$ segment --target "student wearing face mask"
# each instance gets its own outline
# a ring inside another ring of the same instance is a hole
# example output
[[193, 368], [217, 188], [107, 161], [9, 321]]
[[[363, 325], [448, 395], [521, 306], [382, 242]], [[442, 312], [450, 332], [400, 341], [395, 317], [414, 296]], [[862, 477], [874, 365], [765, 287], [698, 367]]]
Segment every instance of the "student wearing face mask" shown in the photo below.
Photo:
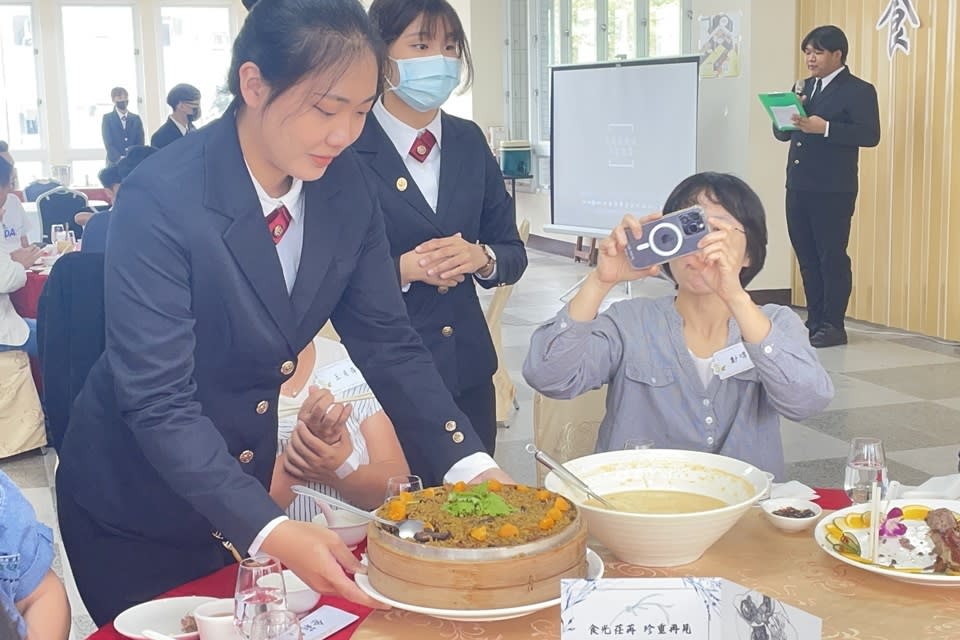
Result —
[[111, 91], [111, 99], [115, 108], [110, 112], [103, 115], [102, 122], [102, 136], [107, 155], [107, 162], [108, 166], [116, 164], [127, 152], [130, 147], [144, 145], [145, 137], [142, 121], [139, 116], [129, 110], [129, 98], [127, 90], [122, 87], [114, 87]]
[[[491, 456], [494, 451], [496, 435], [495, 393], [492, 378], [497, 366], [496, 355], [473, 282], [485, 288], [516, 283], [526, 268], [527, 256], [517, 231], [514, 202], [506, 190], [500, 169], [478, 125], [443, 112], [439, 109], [461, 82], [461, 70], [466, 72], [465, 86], [469, 86], [473, 72], [468, 42], [458, 14], [446, 0], [374, 0], [369, 10], [370, 20], [389, 49], [383, 93], [368, 116], [364, 129], [354, 148], [374, 172], [399, 282], [411, 321], [428, 349], [460, 409], [467, 415]], [[492, 460], [479, 454], [473, 460], [479, 466], [492, 464]]]
[[171, 89], [167, 97], [167, 103], [172, 110], [168, 120], [151, 136], [151, 146], [159, 149], [179, 139], [196, 130], [195, 121], [199, 119], [201, 114], [200, 102], [201, 94], [197, 88], [188, 84], [178, 84]]

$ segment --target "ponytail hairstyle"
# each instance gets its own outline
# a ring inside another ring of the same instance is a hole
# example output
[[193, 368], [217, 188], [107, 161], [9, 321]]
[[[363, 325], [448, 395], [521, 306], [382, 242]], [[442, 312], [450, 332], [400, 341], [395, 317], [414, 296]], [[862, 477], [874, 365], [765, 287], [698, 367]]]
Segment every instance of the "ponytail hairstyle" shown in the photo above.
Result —
[[270, 104], [282, 94], [309, 76], [332, 73], [335, 79], [341, 77], [355, 60], [372, 53], [378, 62], [378, 93], [381, 89], [384, 60], [383, 48], [358, 0], [243, 0], [244, 6], [250, 11], [234, 43], [227, 85], [234, 98], [234, 106], [242, 104], [239, 70], [246, 61], [256, 64], [271, 93], [265, 104]]

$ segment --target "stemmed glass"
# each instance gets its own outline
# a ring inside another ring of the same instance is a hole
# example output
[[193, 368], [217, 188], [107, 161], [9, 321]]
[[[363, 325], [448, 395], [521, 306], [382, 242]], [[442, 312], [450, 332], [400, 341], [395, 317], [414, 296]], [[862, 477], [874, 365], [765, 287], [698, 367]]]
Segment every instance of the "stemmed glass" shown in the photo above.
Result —
[[888, 477], [883, 444], [879, 438], [854, 438], [851, 442], [845, 470], [844, 489], [851, 501], [856, 504], [864, 504], [872, 501], [872, 488], [875, 481], [882, 499], [886, 494], [888, 485]]
[[251, 629], [250, 640], [302, 640], [302, 631], [295, 612], [283, 610], [277, 610], [260, 613], [253, 621]]
[[399, 496], [403, 492], [412, 493], [423, 489], [422, 481], [420, 477], [416, 475], [399, 475], [388, 478], [386, 488], [385, 501], [389, 501], [391, 498]]
[[260, 614], [286, 609], [286, 596], [281, 564], [276, 559], [265, 556], [244, 559], [239, 565], [235, 593], [235, 603], [234, 622], [243, 638], [250, 639], [254, 619]]

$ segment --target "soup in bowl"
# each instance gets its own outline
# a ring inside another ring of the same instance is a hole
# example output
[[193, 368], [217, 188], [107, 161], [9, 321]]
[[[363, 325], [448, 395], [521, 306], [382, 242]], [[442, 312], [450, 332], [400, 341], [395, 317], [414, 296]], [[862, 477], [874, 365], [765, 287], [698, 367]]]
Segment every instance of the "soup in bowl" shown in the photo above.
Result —
[[679, 566], [696, 560], [739, 520], [741, 516], [769, 490], [769, 479], [763, 471], [745, 462], [713, 454], [687, 451], [655, 449], [651, 450], [620, 450], [589, 455], [563, 463], [567, 468], [586, 482], [592, 490], [619, 508], [612, 510], [587, 497], [584, 493], [567, 485], [554, 473], [547, 474], [545, 488], [565, 495], [580, 507], [590, 533], [606, 546], [619, 560], [632, 564], [653, 567]]

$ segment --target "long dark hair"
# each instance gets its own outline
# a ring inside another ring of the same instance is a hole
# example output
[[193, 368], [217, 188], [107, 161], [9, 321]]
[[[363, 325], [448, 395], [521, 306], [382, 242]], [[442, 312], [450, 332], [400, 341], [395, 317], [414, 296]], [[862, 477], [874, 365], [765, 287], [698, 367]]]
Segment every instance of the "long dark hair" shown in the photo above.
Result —
[[[765, 262], [768, 237], [765, 219], [765, 211], [759, 197], [748, 184], [738, 177], [726, 173], [704, 172], [688, 177], [676, 186], [665, 202], [663, 209], [665, 214], [697, 204], [701, 194], [710, 201], [723, 207], [743, 226], [747, 244], [746, 253], [749, 259], [749, 264], [740, 270], [740, 282], [745, 287], [762, 269]], [[664, 265], [665, 272], [670, 275], [669, 265]]]
[[374, 32], [360, 3], [356, 0], [242, 0], [250, 11], [234, 43], [228, 83], [235, 105], [241, 104], [239, 69], [245, 62], [254, 62], [271, 90], [267, 105], [309, 75], [332, 71], [335, 78], [340, 77], [354, 61], [366, 54], [373, 53], [378, 63], [378, 91], [382, 82], [384, 57], [382, 45]]
[[474, 73], [472, 58], [466, 34], [461, 21], [455, 9], [445, 0], [374, 0], [369, 9], [369, 18], [374, 28], [387, 47], [391, 46], [418, 16], [423, 16], [423, 32], [436, 37], [438, 27], [448, 29], [448, 34], [439, 34], [443, 36], [449, 35], [456, 45], [458, 57], [466, 70], [466, 79], [462, 86], [464, 90], [472, 84]]

